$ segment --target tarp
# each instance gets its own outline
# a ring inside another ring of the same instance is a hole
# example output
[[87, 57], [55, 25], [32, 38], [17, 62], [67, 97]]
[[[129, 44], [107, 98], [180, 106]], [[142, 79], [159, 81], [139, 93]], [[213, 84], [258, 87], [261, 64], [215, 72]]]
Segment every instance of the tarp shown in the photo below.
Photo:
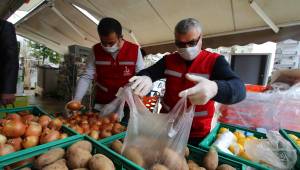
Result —
[[[45, 7], [34, 15], [18, 23], [17, 33], [42, 43], [59, 52], [66, 53], [68, 45], [76, 44], [90, 47], [94, 44], [99, 41], [96, 29], [96, 24], [91, 21], [76, 9], [72, 4], [74, 4], [88, 11], [98, 19], [105, 16], [113, 17], [120, 21], [124, 28], [124, 34], [125, 38], [133, 42], [137, 41], [141, 46], [146, 47], [163, 44], [173, 43], [173, 30], [177, 22], [183, 18], [192, 17], [198, 19], [202, 24], [204, 37], [217, 37], [231, 34], [246, 33], [269, 28], [268, 26], [256, 12], [252, 9], [248, 0], [120, 0], [56, 0], [53, 6], [77, 28], [83, 34], [85, 38], [81, 36], [64, 21], [49, 7]], [[282, 27], [300, 25], [300, 0], [254, 0], [272, 21], [278, 26]], [[270, 30], [270, 34], [277, 34]], [[234, 40], [238, 44], [239, 40]]]

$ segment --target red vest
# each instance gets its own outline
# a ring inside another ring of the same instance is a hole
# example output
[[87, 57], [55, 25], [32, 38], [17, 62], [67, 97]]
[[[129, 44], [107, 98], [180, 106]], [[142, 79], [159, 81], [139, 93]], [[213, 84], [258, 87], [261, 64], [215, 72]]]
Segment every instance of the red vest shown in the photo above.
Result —
[[[185, 73], [190, 73], [203, 76], [209, 79], [216, 60], [220, 55], [215, 53], [211, 53], [203, 49], [190, 66], [186, 66], [186, 61], [177, 53], [169, 54], [171, 55], [166, 56], [166, 68], [165, 72], [166, 82], [166, 91], [164, 96], [163, 105], [163, 111], [170, 111], [175, 105], [179, 99], [178, 95], [181, 91], [191, 87], [195, 85], [193, 82], [189, 81], [185, 78]], [[190, 137], [205, 137], [210, 131], [211, 127], [211, 123], [214, 112], [214, 101], [210, 100], [207, 104], [203, 105], [197, 105], [195, 108], [195, 115], [193, 121], [191, 130]]]
[[95, 45], [93, 48], [95, 56], [96, 74], [96, 88], [97, 86], [96, 95], [96, 102], [101, 104], [105, 104], [109, 103], [114, 99], [117, 92], [119, 88], [127, 84], [130, 78], [135, 75], [136, 64], [137, 60], [138, 52], [138, 46], [127, 41], [125, 41], [117, 56], [115, 60], [113, 58], [110, 54], [104, 51], [100, 43]]

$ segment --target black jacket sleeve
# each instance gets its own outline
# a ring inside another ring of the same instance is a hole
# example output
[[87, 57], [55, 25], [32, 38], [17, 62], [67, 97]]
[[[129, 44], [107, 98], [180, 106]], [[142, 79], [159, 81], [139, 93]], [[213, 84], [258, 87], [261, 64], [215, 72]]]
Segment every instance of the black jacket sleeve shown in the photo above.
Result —
[[11, 94], [12, 94], [16, 92], [16, 88], [18, 72], [19, 64], [18, 60], [19, 52], [17, 42], [15, 29], [13, 25], [13, 24], [3, 20], [0, 20], [0, 93]]
[[142, 70], [138, 73], [136, 74], [139, 76], [143, 76], [143, 75], [147, 76], [151, 78], [153, 82], [158, 80], [162, 78], [164, 78], [165, 64], [165, 59], [164, 57], [161, 59], [153, 65], [143, 70]]
[[238, 77], [236, 73], [233, 72], [228, 63], [225, 59], [224, 56], [219, 56], [221, 57], [218, 57], [215, 63], [214, 67], [212, 71], [211, 77], [210, 79], [215, 81], [217, 83], [218, 89], [217, 95], [212, 99], [220, 103], [227, 104], [233, 104], [241, 101], [246, 97], [246, 93], [245, 86], [242, 80]]

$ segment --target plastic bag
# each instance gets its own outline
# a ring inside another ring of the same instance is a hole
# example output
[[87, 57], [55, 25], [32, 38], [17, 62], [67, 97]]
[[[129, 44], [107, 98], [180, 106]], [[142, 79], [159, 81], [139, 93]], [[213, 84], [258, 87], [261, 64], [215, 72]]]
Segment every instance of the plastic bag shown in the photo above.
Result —
[[267, 93], [254, 93], [248, 92], [245, 100], [239, 103], [232, 105], [222, 105], [220, 109], [222, 113], [220, 120], [222, 122], [244, 126], [250, 128], [255, 128], [259, 127], [268, 129], [269, 130], [278, 130], [279, 128], [283, 128], [296, 130], [300, 130], [300, 82], [289, 89], [290, 90], [282, 91], [274, 91]]
[[280, 135], [279, 132], [273, 131], [269, 131], [267, 134], [267, 139], [251, 140], [246, 141], [245, 144], [245, 151], [250, 158], [252, 160], [266, 164], [274, 169], [283, 170], [289, 170], [293, 168], [297, 160], [297, 156], [296, 151], [291, 144]]
[[179, 170], [186, 169], [187, 166], [184, 157], [185, 148], [187, 144], [194, 114], [194, 105], [188, 106], [186, 97], [180, 99], [173, 109], [167, 114], [163, 114], [151, 113], [145, 106], [139, 97], [133, 94], [131, 88], [124, 88], [122, 93], [118, 96], [126, 101], [130, 109], [130, 116], [127, 133], [122, 150], [122, 154], [129, 159], [139, 158], [139, 160], [133, 160], [146, 169], [150, 168], [157, 163], [163, 164], [173, 170]]

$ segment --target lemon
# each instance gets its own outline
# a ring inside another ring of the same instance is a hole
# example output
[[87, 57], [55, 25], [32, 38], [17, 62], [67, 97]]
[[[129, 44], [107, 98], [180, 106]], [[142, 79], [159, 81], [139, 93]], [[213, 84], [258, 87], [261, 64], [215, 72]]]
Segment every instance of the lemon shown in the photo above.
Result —
[[241, 152], [237, 155], [245, 159], [250, 160], [251, 160], [251, 159], [245, 151], [243, 151]]
[[300, 140], [299, 138], [296, 142], [296, 143], [300, 148]]
[[221, 133], [221, 134], [226, 132], [230, 130], [227, 128], [222, 127], [221, 129], [220, 127], [219, 133]]
[[236, 143], [232, 144], [231, 144], [229, 148], [228, 147], [229, 151], [230, 151], [234, 154], [236, 155], [244, 151], [244, 147], [240, 144]]
[[238, 139], [241, 138], [245, 138], [245, 135], [242, 133], [238, 131], [235, 131], [234, 134]]
[[289, 136], [292, 140], [297, 141], [298, 139], [298, 137], [293, 134], [289, 134]]
[[242, 145], [243, 147], [245, 143], [247, 139], [247, 138], [240, 137], [240, 139], [239, 137], [237, 143]]

